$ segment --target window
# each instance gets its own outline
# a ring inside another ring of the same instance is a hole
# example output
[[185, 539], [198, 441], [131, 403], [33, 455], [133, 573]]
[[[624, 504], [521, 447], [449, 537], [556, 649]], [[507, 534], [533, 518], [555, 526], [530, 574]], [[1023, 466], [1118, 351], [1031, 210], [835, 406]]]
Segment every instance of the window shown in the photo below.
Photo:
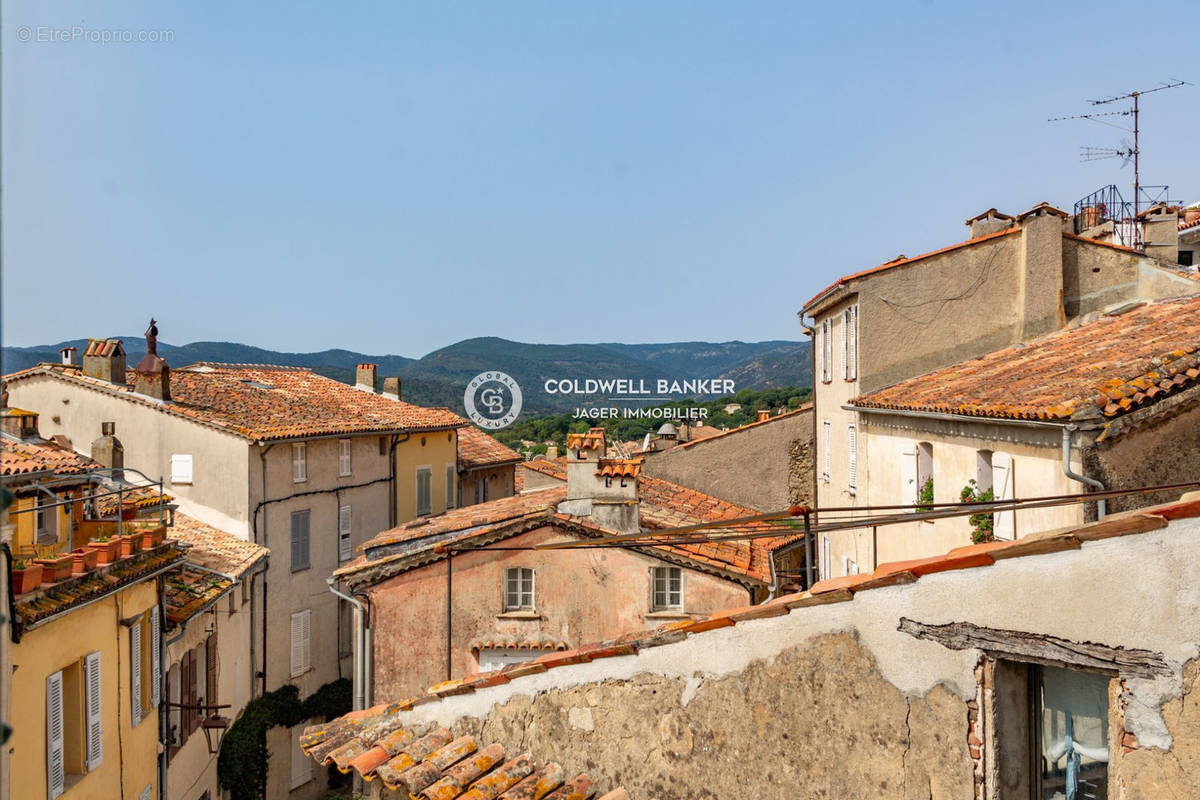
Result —
[[191, 454], [172, 454], [170, 458], [171, 476], [171, 484], [193, 484], [193, 458]]
[[53, 544], [57, 542], [58, 536], [58, 521], [59, 507], [49, 505], [52, 501], [44, 497], [39, 497], [37, 501], [37, 509], [35, 513], [36, 521], [36, 544]]
[[456, 507], [456, 497], [457, 493], [456, 478], [456, 468], [454, 464], [446, 464], [445, 470], [446, 488], [446, 508], [449, 509]]
[[682, 571], [681, 567], [654, 567], [652, 571], [653, 581], [653, 592], [652, 611], [673, 610], [683, 610]]
[[831, 423], [828, 419], [823, 422], [824, 443], [823, 456], [823, 480], [828, 483], [830, 481], [831, 459]]
[[416, 515], [420, 516], [432, 513], [432, 468], [428, 466], [421, 466], [416, 469]]
[[849, 491], [852, 495], [856, 493], [857, 461], [857, 447], [856, 426], [852, 422], [848, 427], [848, 455], [849, 459], [848, 466], [848, 485]]
[[307, 481], [307, 462], [306, 443], [302, 442], [298, 442], [292, 444], [293, 468], [293, 482], [298, 483]]
[[852, 305], [842, 311], [842, 343], [843, 379], [849, 381], [857, 380], [857, 305]]
[[339, 508], [338, 551], [339, 561], [346, 561], [350, 559], [352, 555], [352, 543], [351, 539], [352, 521], [352, 513], [351, 506], [346, 505]]
[[296, 677], [311, 669], [311, 608], [291, 614], [291, 620], [290, 641], [291, 645], [291, 677]]
[[160, 701], [161, 675], [160, 668], [161, 638], [159, 609], [157, 605], [141, 615], [139, 619], [130, 626], [130, 696], [131, 723], [135, 727], [148, 717], [152, 716]]
[[924, 502], [932, 502], [933, 490], [933, 452], [931, 443], [923, 442], [911, 445], [902, 452], [900, 459], [900, 503], [913, 508], [904, 509], [909, 512], [931, 510], [920, 505]]
[[504, 607], [505, 611], [532, 611], [534, 607], [534, 570], [530, 568], [522, 568], [518, 567], [505, 569], [505, 600]]
[[820, 370], [822, 382], [829, 383], [832, 379], [832, 360], [833, 356], [832, 339], [832, 321], [829, 317], [821, 321], [820, 337], [821, 341], [821, 349]]
[[291, 774], [290, 789], [295, 789], [309, 782], [312, 778], [312, 760], [300, 749], [300, 739], [304, 730], [305, 725], [299, 725], [291, 730], [292, 745], [291, 750]]
[[1178, 258], [1177, 263], [1182, 266], [1193, 266], [1194, 256], [1194, 252], [1190, 250], [1180, 250], [1178, 253]]
[[291, 512], [291, 571], [294, 572], [310, 568], [310, 510]]
[[103, 760], [103, 737], [101, 655], [98, 650], [46, 677], [47, 793], [49, 798], [56, 798], [66, 790], [66, 775], [71, 774], [83, 774], [99, 767]]
[[339, 476], [348, 476], [352, 475], [352, 456], [351, 451], [352, 439], [339, 439]]
[[[995, 501], [1012, 501], [1015, 497], [1015, 484], [1014, 461], [1011, 455], [1003, 452], [994, 452], [991, 456], [991, 483]], [[1016, 538], [1015, 510], [996, 511], [993, 516], [993, 532], [996, 539], [1012, 540]]]

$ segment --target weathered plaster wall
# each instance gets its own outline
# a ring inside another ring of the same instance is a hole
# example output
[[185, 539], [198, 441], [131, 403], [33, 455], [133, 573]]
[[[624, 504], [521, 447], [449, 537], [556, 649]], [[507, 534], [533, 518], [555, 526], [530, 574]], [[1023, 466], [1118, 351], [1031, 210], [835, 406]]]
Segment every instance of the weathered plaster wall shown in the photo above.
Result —
[[[1197, 797], [1200, 741], [1196, 622], [1200, 617], [1200, 554], [1194, 546], [1200, 521], [1188, 518], [1154, 532], [1084, 543], [1080, 549], [998, 561], [990, 567], [925, 575], [917, 583], [862, 592], [851, 601], [796, 609], [787, 615], [743, 622], [631, 655], [566, 666], [413, 708], [405, 724], [442, 724], [558, 760], [568, 771], [587, 769], [626, 786], [638, 800], [741, 797], [890, 798], [972, 798], [975, 784], [968, 746], [968, 719], [978, 696], [979, 651], [947, 649], [896, 630], [901, 616], [935, 625], [959, 620], [990, 628], [1039, 632], [1075, 641], [1149, 650], [1162, 656], [1172, 673], [1164, 678], [1123, 680], [1124, 709], [1110, 709], [1110, 739], [1123, 743], [1114, 774], [1130, 798]], [[1133, 573], [1138, 576], [1137, 602], [1113, 602], [1113, 587], [1125, 585]]]
[[499, 467], [473, 470], [461, 475], [459, 481], [459, 506], [466, 506], [512, 496], [514, 491], [515, 464]]
[[[608, 550], [470, 551], [453, 556], [453, 609], [450, 677], [446, 666], [446, 560], [408, 571], [374, 587], [370, 593], [374, 617], [374, 696], [381, 698], [420, 695], [429, 686], [453, 676], [478, 671], [480, 665], [470, 647], [476, 640], [561, 641], [572, 647], [617, 636], [628, 631], [748, 603], [748, 589], [731, 581], [685, 568], [683, 578], [683, 612], [652, 612], [651, 607], [651, 567], [669, 564], [632, 551]], [[504, 572], [507, 567], [531, 567], [535, 571], [534, 612], [504, 612]], [[502, 542], [504, 547], [522, 547], [571, 538], [558, 529], [543, 527]]]
[[780, 509], [790, 504], [793, 491], [793, 471], [806, 469], [793, 463], [797, 443], [810, 444], [812, 436], [812, 410], [788, 414], [765, 423], [646, 456], [643, 468], [645, 474], [698, 490], [729, 501], [763, 511]]
[[808, 428], [806, 433], [799, 436], [789, 444], [788, 505], [798, 504], [811, 505], [815, 502], [814, 483], [815, 460], [817, 451], [813, 437], [812, 421], [813, 417], [811, 411], [808, 415]]

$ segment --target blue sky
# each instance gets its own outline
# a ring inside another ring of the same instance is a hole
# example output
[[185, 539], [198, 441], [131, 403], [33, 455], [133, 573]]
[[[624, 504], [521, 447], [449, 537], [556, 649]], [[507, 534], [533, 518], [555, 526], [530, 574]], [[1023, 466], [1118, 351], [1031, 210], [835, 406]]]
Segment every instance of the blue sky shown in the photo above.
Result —
[[[691, 2], [317, 3], [5, 2], [3, 21], [3, 333], [6, 345], [139, 332], [153, 313], [166, 341], [231, 340], [297, 352], [332, 347], [416, 356], [466, 337], [489, 335], [538, 342], [800, 339], [795, 310], [836, 276], [964, 239], [963, 219], [992, 205], [1014, 213], [1043, 200], [1065, 207], [1103, 184], [1132, 182], [1117, 162], [1079, 163], [1079, 145], [1117, 145], [1121, 132], [1086, 122], [1047, 123], [1045, 118], [1089, 111], [1086, 100], [1181, 78], [1196, 81], [1194, 5], [1164, 2], [1138, 12], [1126, 4], [904, 2], [837, 4]], [[1171, 183], [1173, 200], [1200, 201], [1200, 86], [1153, 94], [1143, 100], [1143, 184]], [[105, 31], [170, 31], [170, 42], [45, 41], [74, 25], [89, 39]]]

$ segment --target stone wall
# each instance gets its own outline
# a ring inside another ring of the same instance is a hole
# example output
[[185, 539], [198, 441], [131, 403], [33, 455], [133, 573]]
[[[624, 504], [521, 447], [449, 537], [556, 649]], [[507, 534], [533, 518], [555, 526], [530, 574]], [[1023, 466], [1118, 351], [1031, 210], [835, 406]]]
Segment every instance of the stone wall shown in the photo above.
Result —
[[[782, 509], [791, 504], [798, 489], [798, 474], [808, 473], [807, 490], [811, 493], [812, 410], [801, 410], [747, 426], [722, 435], [697, 441], [655, 454], [645, 454], [644, 474], [676, 483], [738, 504], [765, 511]], [[809, 455], [808, 464], [796, 464], [796, 458]]]

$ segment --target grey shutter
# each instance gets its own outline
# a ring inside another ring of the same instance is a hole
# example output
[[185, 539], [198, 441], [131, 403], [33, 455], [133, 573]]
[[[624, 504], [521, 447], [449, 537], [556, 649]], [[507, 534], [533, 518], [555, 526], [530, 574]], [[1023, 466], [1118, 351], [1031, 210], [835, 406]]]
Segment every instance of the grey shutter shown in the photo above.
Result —
[[47, 791], [49, 800], [53, 800], [65, 792], [65, 767], [63, 709], [63, 684], [61, 670], [48, 676], [46, 680], [46, 724], [47, 746]]
[[339, 531], [338, 535], [339, 553], [339, 561], [345, 561], [350, 559], [352, 555], [352, 543], [351, 539], [352, 521], [352, 510], [350, 505], [339, 507]]
[[86, 723], [86, 769], [90, 772], [101, 765], [103, 758], [103, 739], [101, 657], [100, 652], [96, 651], [86, 656], [84, 663], [84, 680]]
[[296, 571], [309, 568], [310, 564], [310, 512], [306, 510], [291, 513], [291, 570]]
[[151, 706], [157, 710], [161, 700], [162, 673], [161, 668], [161, 652], [160, 607], [156, 605], [151, 608], [150, 621], [151, 645], [151, 674], [152, 678], [151, 693]]
[[849, 487], [852, 491], [856, 489], [857, 466], [857, 444], [856, 427], [853, 423], [848, 426], [849, 440]]
[[131, 708], [131, 724], [135, 727], [140, 724], [142, 717], [141, 688], [142, 683], [141, 666], [142, 643], [141, 638], [141, 625], [139, 621], [130, 628], [131, 676], [130, 702]]

